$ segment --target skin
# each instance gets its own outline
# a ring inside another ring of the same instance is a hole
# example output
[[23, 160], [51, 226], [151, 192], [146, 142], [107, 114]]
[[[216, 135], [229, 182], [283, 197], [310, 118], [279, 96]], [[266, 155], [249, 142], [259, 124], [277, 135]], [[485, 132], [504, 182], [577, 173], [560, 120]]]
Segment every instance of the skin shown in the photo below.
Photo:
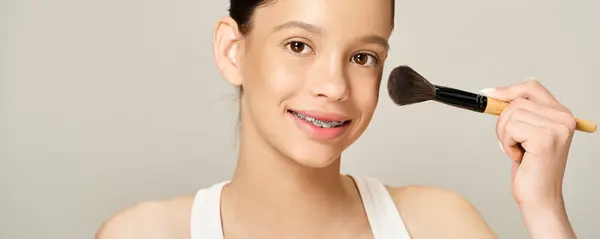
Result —
[[[389, 0], [373, 0], [366, 4], [361, 0], [279, 0], [255, 12], [254, 25], [250, 33], [244, 36], [239, 33], [235, 21], [227, 17], [222, 18], [215, 27], [214, 48], [215, 61], [224, 77], [234, 86], [243, 86], [241, 139], [238, 163], [231, 182], [223, 188], [221, 213], [225, 238], [291, 238], [373, 238], [360, 197], [352, 179], [340, 173], [340, 154], [359, 138], [368, 126], [378, 101], [384, 61], [387, 57], [387, 44], [392, 28]], [[570, 112], [536, 81], [531, 80], [520, 84], [488, 90], [487, 94], [512, 103], [499, 118], [496, 131], [504, 150], [514, 162], [512, 181], [514, 195], [532, 238], [575, 238], [565, 210], [562, 194], [562, 179], [575, 124]], [[423, 186], [387, 187], [412, 238], [497, 238], [476, 209], [460, 194], [443, 189]], [[105, 222], [96, 235], [97, 239], [143, 238], [189, 238], [189, 221], [193, 195], [166, 200], [143, 202], [118, 213]], [[340, 114], [353, 121], [346, 133], [334, 140], [314, 140], [301, 131], [287, 113], [287, 109], [316, 111]], [[517, 147], [520, 142], [525, 150]]]

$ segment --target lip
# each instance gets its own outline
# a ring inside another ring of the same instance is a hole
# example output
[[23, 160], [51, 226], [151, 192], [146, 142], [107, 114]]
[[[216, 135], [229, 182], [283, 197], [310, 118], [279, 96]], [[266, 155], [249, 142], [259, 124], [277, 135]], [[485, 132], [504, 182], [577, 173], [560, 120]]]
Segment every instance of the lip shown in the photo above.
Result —
[[307, 116], [320, 120], [325, 121], [345, 121], [350, 120], [350, 118], [344, 114], [331, 112], [314, 111], [306, 110], [298, 110], [289, 108], [288, 110]]
[[[332, 113], [313, 111], [298, 111], [291, 109], [285, 113], [287, 114], [299, 130], [311, 139], [320, 142], [330, 142], [334, 140], [338, 139], [343, 135], [347, 133], [350, 128], [350, 126], [353, 122], [346, 116], [342, 114], [336, 113]], [[344, 124], [338, 127], [330, 128], [324, 128], [316, 126], [304, 120], [297, 117], [289, 111], [292, 111], [303, 115], [312, 117], [319, 120], [326, 121], [346, 121]]]

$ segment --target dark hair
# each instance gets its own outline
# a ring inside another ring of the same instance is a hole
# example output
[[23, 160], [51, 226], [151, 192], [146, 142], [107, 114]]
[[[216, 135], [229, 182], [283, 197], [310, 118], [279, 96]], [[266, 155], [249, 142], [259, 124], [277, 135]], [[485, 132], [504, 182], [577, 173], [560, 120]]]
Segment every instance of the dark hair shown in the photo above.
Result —
[[[231, 18], [235, 20], [238, 25], [239, 30], [243, 35], [247, 34], [251, 30], [253, 22], [253, 17], [256, 9], [260, 7], [271, 3], [276, 0], [230, 0], [230, 4], [229, 13]], [[395, 8], [395, 0], [391, 0], [392, 22], [392, 27], [394, 22]]]
[[230, 4], [229, 13], [230, 17], [235, 20], [238, 25], [239, 30], [241, 34], [246, 34], [250, 31], [252, 23], [253, 16], [257, 8], [269, 4], [275, 0], [230, 0]]

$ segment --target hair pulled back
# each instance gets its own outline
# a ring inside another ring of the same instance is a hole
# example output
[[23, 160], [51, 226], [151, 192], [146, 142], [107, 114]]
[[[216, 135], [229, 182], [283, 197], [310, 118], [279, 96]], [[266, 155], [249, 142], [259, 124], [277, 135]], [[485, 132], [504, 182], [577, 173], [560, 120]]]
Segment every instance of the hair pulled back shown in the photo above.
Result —
[[[229, 13], [230, 17], [235, 20], [238, 25], [238, 29], [241, 34], [247, 34], [251, 30], [253, 22], [253, 17], [256, 9], [262, 6], [267, 5], [275, 1], [276, 0], [230, 0], [230, 4]], [[392, 26], [395, 12], [395, 0], [391, 0], [392, 22]]]

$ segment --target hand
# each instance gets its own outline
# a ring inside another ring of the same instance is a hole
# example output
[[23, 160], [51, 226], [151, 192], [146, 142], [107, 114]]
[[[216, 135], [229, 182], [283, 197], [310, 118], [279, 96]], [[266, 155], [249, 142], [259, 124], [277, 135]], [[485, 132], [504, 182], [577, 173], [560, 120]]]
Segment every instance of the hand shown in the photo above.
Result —
[[[534, 80], [529, 80], [525, 82], [507, 87], [503, 87], [481, 92], [487, 96], [509, 102], [508, 106], [499, 117], [496, 129], [496, 135], [504, 151], [513, 161], [512, 172], [513, 196], [520, 207], [528, 227], [535, 227], [548, 219], [541, 219], [540, 216], [553, 216], [557, 219], [552, 226], [561, 226], [572, 233], [566, 214], [562, 192], [563, 178], [570, 147], [576, 124], [575, 119], [570, 111], [559, 102], [555, 98], [551, 93], [538, 82]], [[542, 226], [543, 230], [551, 229]]]

